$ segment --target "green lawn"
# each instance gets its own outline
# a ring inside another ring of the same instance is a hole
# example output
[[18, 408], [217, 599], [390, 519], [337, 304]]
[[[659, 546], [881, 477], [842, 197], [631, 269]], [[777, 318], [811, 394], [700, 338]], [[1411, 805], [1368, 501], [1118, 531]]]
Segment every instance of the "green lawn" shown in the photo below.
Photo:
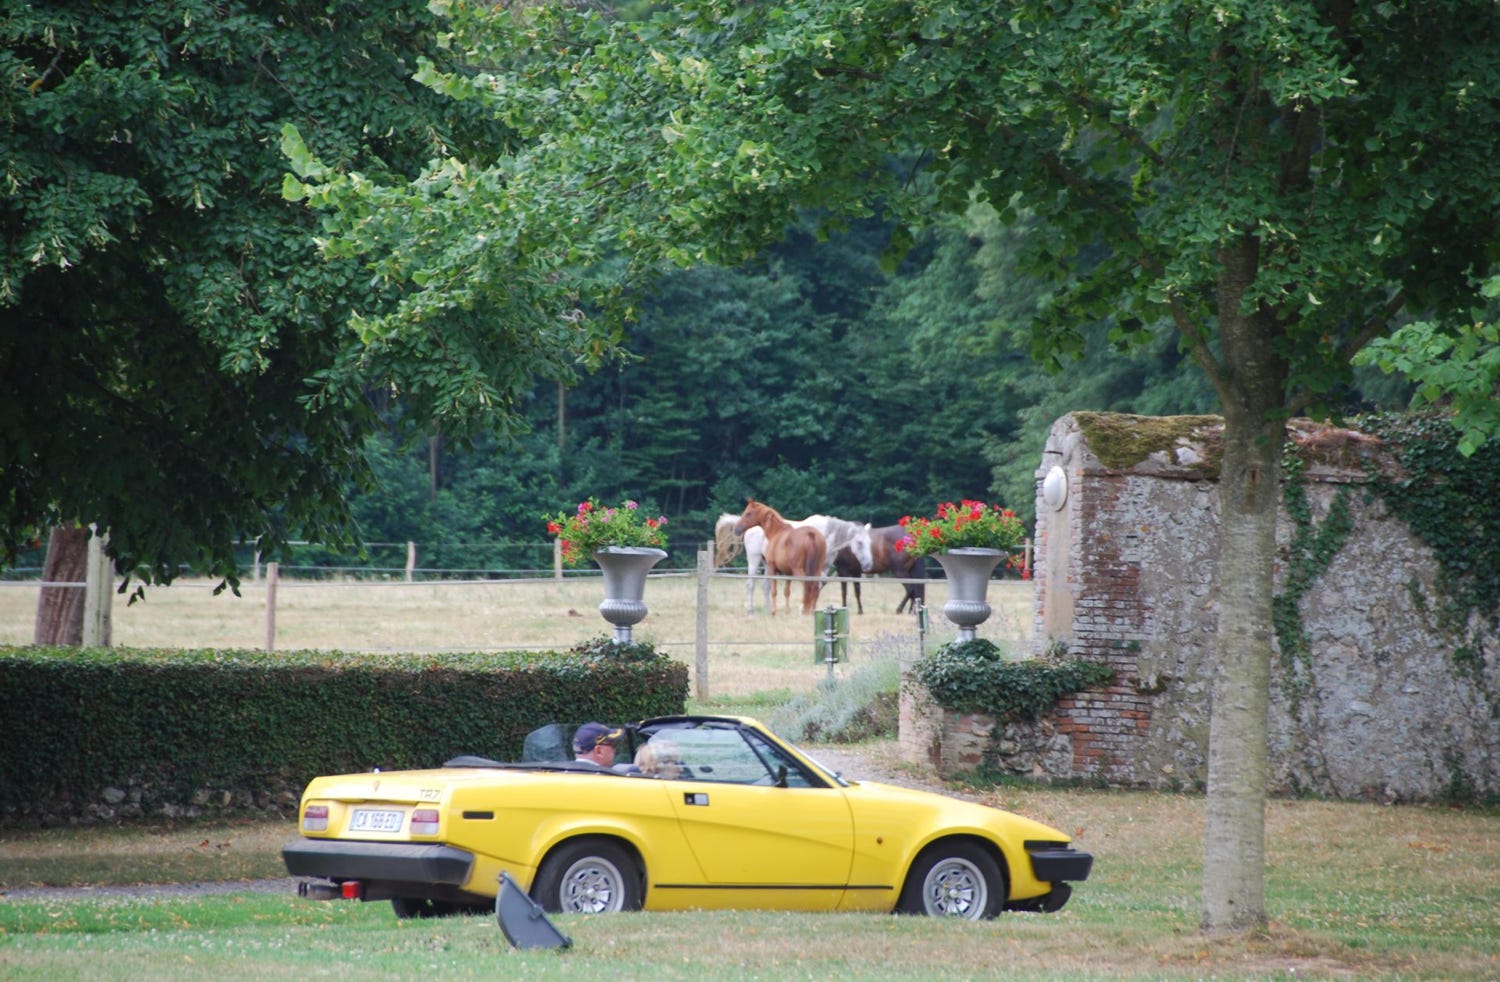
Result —
[[[1007, 787], [964, 792], [1060, 826], [1096, 855], [1094, 875], [1058, 915], [1006, 915], [980, 925], [874, 915], [794, 915], [762, 912], [639, 914], [553, 920], [575, 943], [566, 951], [511, 951], [493, 917], [397, 922], [387, 905], [305, 901], [286, 890], [201, 896], [0, 897], [0, 979], [266, 979], [334, 976], [373, 979], [512, 977], [531, 979], [1157, 979], [1497, 979], [1500, 970], [1500, 815], [1488, 810], [1304, 801], [1272, 801], [1268, 817], [1268, 931], [1251, 937], [1208, 939], [1197, 931], [1203, 801], [1196, 796]], [[0, 841], [0, 882], [13, 889], [42, 869], [76, 869], [84, 880], [112, 868], [124, 879], [155, 878], [151, 870], [190, 870], [193, 878], [217, 878], [216, 871], [275, 869], [275, 851], [291, 830], [287, 822], [261, 827], [9, 834]]]

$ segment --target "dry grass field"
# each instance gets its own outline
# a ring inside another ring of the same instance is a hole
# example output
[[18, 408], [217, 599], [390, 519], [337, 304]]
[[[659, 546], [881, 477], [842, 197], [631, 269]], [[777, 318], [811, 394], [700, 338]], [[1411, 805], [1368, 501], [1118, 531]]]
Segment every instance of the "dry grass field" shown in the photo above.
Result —
[[[613, 631], [597, 611], [603, 598], [601, 577], [595, 573], [553, 578], [476, 582], [279, 579], [275, 593], [273, 648], [383, 652], [391, 654], [563, 648]], [[741, 697], [765, 691], [804, 691], [828, 675], [826, 663], [818, 661], [812, 617], [800, 613], [800, 584], [793, 584], [793, 613], [768, 614], [758, 591], [753, 615], [745, 610], [746, 579], [742, 574], [720, 573], [709, 580], [706, 611], [707, 692], [714, 697]], [[267, 583], [246, 579], [238, 597], [227, 591], [215, 595], [212, 582], [190, 579], [147, 590], [144, 598], [131, 605], [116, 595], [112, 612], [112, 639], [115, 646], [238, 649], [266, 647], [268, 634]], [[850, 590], [850, 663], [856, 665], [877, 649], [909, 658], [953, 638], [956, 631], [940, 613], [947, 593], [944, 580], [927, 584], [928, 631], [919, 638], [916, 617], [893, 612], [903, 593], [900, 583], [875, 579], [863, 583], [864, 614], [857, 613]], [[702, 693], [697, 676], [698, 586], [694, 573], [668, 571], [652, 575], [646, 587], [647, 618], [633, 628], [634, 640], [650, 642], [694, 669], [694, 693]], [[999, 579], [990, 586], [991, 616], [978, 635], [1025, 656], [1032, 623], [1032, 583]], [[39, 588], [35, 584], [0, 582], [0, 644], [28, 644], [32, 641]], [[819, 599], [819, 607], [840, 602], [838, 583], [828, 583]]]

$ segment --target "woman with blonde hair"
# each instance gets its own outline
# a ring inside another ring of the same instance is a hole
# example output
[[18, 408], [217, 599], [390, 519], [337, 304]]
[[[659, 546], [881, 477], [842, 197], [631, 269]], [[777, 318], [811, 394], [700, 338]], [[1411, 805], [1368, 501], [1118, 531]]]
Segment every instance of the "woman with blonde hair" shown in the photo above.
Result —
[[671, 779], [679, 777], [684, 769], [680, 759], [680, 749], [673, 741], [657, 737], [642, 745], [635, 755], [634, 762], [644, 776]]

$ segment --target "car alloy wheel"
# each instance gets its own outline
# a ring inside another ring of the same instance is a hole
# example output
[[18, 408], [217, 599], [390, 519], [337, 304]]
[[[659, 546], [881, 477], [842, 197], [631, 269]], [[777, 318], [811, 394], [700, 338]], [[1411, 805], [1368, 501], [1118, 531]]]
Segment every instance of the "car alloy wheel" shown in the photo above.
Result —
[[616, 912], [621, 909], [623, 896], [623, 874], [614, 864], [597, 857], [588, 857], [575, 863], [563, 873], [560, 900], [562, 908], [567, 912], [590, 913]]
[[950, 858], [939, 863], [927, 874], [923, 884], [923, 897], [925, 912], [933, 916], [956, 916], [975, 920], [987, 901], [987, 886], [983, 876], [974, 864], [964, 859]]
[[966, 843], [933, 846], [913, 866], [899, 906], [902, 912], [977, 920], [995, 917], [1002, 907], [1005, 894], [1005, 878], [993, 857], [980, 847]]
[[605, 913], [639, 909], [642, 903], [641, 890], [634, 866], [622, 848], [610, 842], [601, 840], [583, 840], [566, 844], [550, 855], [539, 870], [533, 895], [545, 911], [567, 913]]

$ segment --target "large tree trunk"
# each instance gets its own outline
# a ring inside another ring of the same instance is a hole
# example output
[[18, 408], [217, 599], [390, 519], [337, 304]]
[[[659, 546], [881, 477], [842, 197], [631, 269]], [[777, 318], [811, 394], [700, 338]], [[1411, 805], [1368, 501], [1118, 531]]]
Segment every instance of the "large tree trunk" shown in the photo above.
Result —
[[1264, 925], [1264, 839], [1267, 778], [1269, 685], [1274, 633], [1272, 606], [1279, 493], [1279, 462], [1285, 431], [1283, 415], [1287, 369], [1277, 354], [1280, 328], [1267, 312], [1246, 313], [1241, 309], [1246, 287], [1255, 281], [1259, 247], [1249, 236], [1224, 250], [1218, 310], [1222, 363], [1232, 374], [1219, 376], [1219, 389], [1225, 416], [1224, 451], [1220, 476], [1221, 522], [1217, 568], [1218, 626], [1211, 697], [1202, 925], [1207, 931], [1241, 931]]
[[1278, 496], [1277, 474], [1281, 425], [1236, 425], [1226, 418], [1225, 448], [1220, 481], [1222, 511], [1218, 565], [1219, 612], [1209, 738], [1207, 811], [1203, 897], [1203, 927], [1209, 930], [1244, 930], [1264, 923], [1264, 815], [1267, 781], [1268, 709], [1273, 630], [1271, 597]]
[[[81, 646], [83, 636], [86, 590], [80, 587], [44, 586], [40, 593], [34, 631], [34, 643], [40, 645]], [[87, 578], [89, 527], [53, 527], [49, 540], [43, 571], [43, 581], [47, 583], [83, 583]]]

